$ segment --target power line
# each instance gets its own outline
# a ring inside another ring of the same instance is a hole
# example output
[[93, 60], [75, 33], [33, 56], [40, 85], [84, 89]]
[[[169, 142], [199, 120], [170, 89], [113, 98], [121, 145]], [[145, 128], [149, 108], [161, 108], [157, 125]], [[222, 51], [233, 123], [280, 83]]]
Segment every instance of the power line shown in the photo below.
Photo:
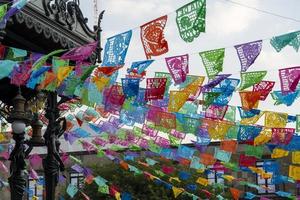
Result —
[[289, 17], [275, 13], [268, 11], [264, 10], [254, 7], [244, 4], [230, 0], [217, 0], [220, 1], [224, 1], [229, 3], [234, 4], [238, 6], [243, 7], [254, 10], [258, 12], [262, 12], [262, 13], [270, 15], [281, 18], [288, 20], [290, 20], [296, 22], [300, 22], [300, 20], [298, 19], [294, 19], [296, 18]]

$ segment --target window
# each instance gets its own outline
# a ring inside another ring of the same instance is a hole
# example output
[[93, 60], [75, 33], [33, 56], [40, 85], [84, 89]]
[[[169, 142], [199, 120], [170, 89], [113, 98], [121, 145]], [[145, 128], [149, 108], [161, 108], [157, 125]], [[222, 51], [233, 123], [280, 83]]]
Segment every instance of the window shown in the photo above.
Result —
[[28, 200], [31, 200], [33, 196], [39, 197], [38, 198], [39, 200], [43, 200], [44, 186], [44, 177], [42, 176], [38, 176], [39, 179], [38, 180], [32, 179], [30, 176], [28, 179]]
[[[266, 194], [275, 193], [275, 184], [272, 184], [271, 182], [271, 178], [267, 179], [263, 178], [259, 175], [258, 174], [256, 175], [257, 179], [257, 185], [261, 186], [260, 189], [256, 190], [258, 191], [258, 194]], [[257, 162], [256, 165], [257, 168], [262, 169], [263, 169], [263, 162]], [[267, 191], [267, 189], [263, 189], [262, 187], [269, 188]], [[271, 172], [267, 172], [269, 173], [273, 175], [273, 173]]]
[[209, 184], [220, 183], [220, 184], [224, 184], [224, 178], [223, 180], [222, 175], [224, 175], [224, 169], [216, 167], [214, 167], [210, 166], [209, 172], [210, 171], [207, 176]]
[[70, 183], [80, 189], [81, 188], [83, 187], [84, 183], [84, 177], [83, 173], [73, 172], [71, 172], [70, 175]]

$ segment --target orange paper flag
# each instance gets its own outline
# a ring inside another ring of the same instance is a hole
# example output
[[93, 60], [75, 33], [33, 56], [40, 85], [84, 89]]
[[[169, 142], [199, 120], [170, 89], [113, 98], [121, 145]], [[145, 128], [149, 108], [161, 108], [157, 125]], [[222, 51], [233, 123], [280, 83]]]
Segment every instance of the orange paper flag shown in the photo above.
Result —
[[240, 191], [239, 190], [234, 188], [230, 188], [230, 191], [234, 200], [238, 200], [240, 195]]

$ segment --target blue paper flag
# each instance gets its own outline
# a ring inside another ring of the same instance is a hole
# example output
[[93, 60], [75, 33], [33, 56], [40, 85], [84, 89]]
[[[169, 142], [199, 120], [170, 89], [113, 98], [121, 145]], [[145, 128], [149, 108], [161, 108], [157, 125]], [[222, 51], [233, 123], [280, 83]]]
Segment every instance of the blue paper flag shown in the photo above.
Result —
[[244, 198], [247, 199], [253, 199], [257, 196], [256, 195], [250, 192], [246, 192]]
[[133, 71], [133, 70], [137, 70], [137, 73], [140, 74], [145, 71], [148, 67], [148, 66], [152, 64], [154, 60], [143, 60], [145, 61], [141, 61], [133, 62], [131, 66], [127, 71], [129, 73]]
[[185, 187], [189, 190], [194, 191], [198, 190], [197, 189], [197, 185], [195, 184], [189, 184]]
[[239, 128], [238, 136], [237, 137], [238, 141], [244, 141], [251, 140], [258, 136], [260, 133], [262, 129], [262, 127], [258, 126], [254, 126], [240, 125]]
[[130, 98], [135, 97], [138, 95], [139, 91], [139, 87], [140, 79], [134, 78], [124, 78], [120, 79], [122, 80], [122, 86], [123, 92], [126, 98]]
[[182, 180], [188, 180], [191, 176], [191, 174], [187, 172], [183, 171], [180, 171], [179, 174], [179, 178]]
[[121, 200], [131, 200], [132, 199], [131, 194], [124, 192], [122, 192], [121, 196]]
[[195, 151], [195, 150], [196, 149], [192, 148], [182, 145], [180, 145], [177, 150], [177, 155], [183, 158], [190, 159], [191, 159]]
[[104, 56], [102, 66], [109, 66], [113, 67], [115, 66], [124, 65], [124, 63], [126, 55], [128, 49], [132, 34], [132, 30], [125, 32], [112, 37], [107, 39], [107, 40], [104, 51]]

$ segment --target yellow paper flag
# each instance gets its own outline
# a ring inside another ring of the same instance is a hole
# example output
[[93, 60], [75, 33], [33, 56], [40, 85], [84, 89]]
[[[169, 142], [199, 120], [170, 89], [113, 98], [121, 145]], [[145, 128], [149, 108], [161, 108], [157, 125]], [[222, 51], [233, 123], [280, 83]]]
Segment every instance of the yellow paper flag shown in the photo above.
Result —
[[183, 192], [184, 192], [184, 189], [182, 188], [178, 188], [173, 186], [172, 188], [174, 195], [175, 199], [176, 198]]
[[234, 177], [230, 175], [223, 175], [223, 178], [230, 182], [231, 182], [236, 179], [234, 178], [236, 177]]
[[272, 128], [285, 128], [287, 122], [288, 114], [286, 113], [269, 112], [265, 112], [265, 127]]
[[294, 151], [296, 152], [292, 152], [292, 163], [295, 164], [300, 164], [300, 151]]
[[180, 91], [170, 91], [170, 94], [168, 106], [168, 112], [178, 112], [180, 109], [185, 103], [188, 99], [190, 94], [188, 92]]
[[65, 67], [60, 67], [58, 68], [57, 77], [57, 86], [59, 86], [63, 80], [67, 77], [74, 68], [73, 66], [63, 66]]
[[255, 124], [260, 118], [264, 113], [264, 111], [261, 111], [260, 114], [253, 116], [255, 117], [245, 118], [241, 119], [240, 123], [244, 125], [248, 125]]
[[121, 200], [121, 194], [118, 192], [116, 192], [115, 195], [116, 200]]
[[272, 137], [272, 130], [267, 128], [264, 128], [260, 133], [254, 140], [254, 144], [255, 146], [262, 145], [270, 141]]
[[279, 158], [283, 157], [288, 156], [289, 152], [290, 151], [284, 151], [286, 150], [275, 148], [277, 149], [274, 149], [271, 155], [271, 158]]
[[178, 177], [170, 177], [169, 180], [169, 182], [172, 182], [173, 180], [178, 182], [182, 182], [181, 181]]
[[103, 91], [104, 88], [109, 84], [110, 80], [110, 78], [105, 76], [100, 76], [102, 77], [93, 77], [92, 80], [95, 84], [100, 92]]
[[207, 186], [208, 184], [208, 179], [207, 179], [200, 177], [199, 177], [196, 182], [200, 184], [200, 185]]
[[300, 167], [298, 166], [290, 165], [289, 168], [289, 177], [293, 178], [295, 180], [300, 180]]
[[37, 200], [40, 199], [36, 196], [33, 196], [32, 199], [33, 200]]

